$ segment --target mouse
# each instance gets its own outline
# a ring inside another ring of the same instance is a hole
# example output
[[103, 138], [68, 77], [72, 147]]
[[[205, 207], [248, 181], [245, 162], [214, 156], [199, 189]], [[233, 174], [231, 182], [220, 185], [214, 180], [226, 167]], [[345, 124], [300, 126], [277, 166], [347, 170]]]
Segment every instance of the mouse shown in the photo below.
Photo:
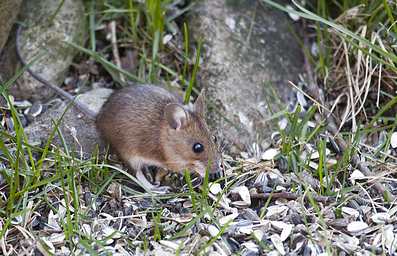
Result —
[[[96, 125], [99, 132], [103, 137], [117, 153], [119, 157], [131, 167], [137, 171], [137, 176], [141, 177], [142, 171], [149, 166], [155, 166], [165, 170], [180, 172], [187, 170], [194, 172], [203, 178], [207, 168], [212, 179], [221, 177], [221, 159], [218, 147], [205, 121], [205, 98], [203, 90], [192, 105], [185, 105], [180, 97], [159, 86], [148, 84], [126, 86], [114, 92], [103, 105], [96, 118]], [[160, 177], [165, 174], [161, 172]]]
[[[72, 102], [75, 107], [88, 117], [93, 119], [101, 137], [124, 163], [135, 171], [135, 176], [148, 189], [155, 192], [164, 192], [168, 188], [160, 187], [161, 179], [170, 171], [181, 173], [187, 170], [195, 173], [204, 178], [207, 170], [211, 180], [222, 177], [223, 173], [221, 159], [221, 153], [214, 137], [206, 124], [205, 97], [205, 90], [200, 93], [193, 104], [184, 104], [182, 98], [158, 85], [152, 84], [130, 84], [114, 91], [104, 103], [98, 113], [94, 112], [76, 97], [73, 96], [59, 87], [52, 84], [42, 77], [34, 72], [28, 67], [19, 50], [18, 37], [20, 26], [17, 32], [16, 49], [19, 60], [32, 77], [54, 90], [56, 94]], [[156, 176], [154, 185], [146, 179], [144, 174], [151, 165], [160, 169]]]

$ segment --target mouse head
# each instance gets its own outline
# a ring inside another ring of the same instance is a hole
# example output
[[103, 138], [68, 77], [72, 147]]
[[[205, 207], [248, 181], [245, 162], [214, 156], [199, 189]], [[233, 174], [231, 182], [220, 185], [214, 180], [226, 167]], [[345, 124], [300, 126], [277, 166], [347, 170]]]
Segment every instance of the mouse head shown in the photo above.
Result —
[[209, 169], [210, 178], [220, 177], [223, 174], [220, 166], [221, 162], [221, 156], [216, 143], [207, 126], [205, 119], [205, 112], [204, 93], [202, 92], [198, 97], [193, 105], [190, 107], [176, 103], [171, 103], [166, 106], [164, 110], [164, 117], [161, 132], [161, 140], [163, 147], [165, 160], [168, 168], [175, 171], [182, 171], [187, 170], [195, 172], [204, 177], [206, 169]]

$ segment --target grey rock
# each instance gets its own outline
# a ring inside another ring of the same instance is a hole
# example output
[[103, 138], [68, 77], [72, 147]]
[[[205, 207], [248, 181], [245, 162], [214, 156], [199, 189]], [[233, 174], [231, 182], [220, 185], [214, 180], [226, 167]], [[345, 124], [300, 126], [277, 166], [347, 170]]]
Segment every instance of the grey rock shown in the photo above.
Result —
[[[26, 26], [21, 32], [20, 38], [21, 54], [27, 62], [34, 60], [37, 56], [42, 56], [30, 67], [34, 72], [50, 82], [54, 84], [61, 84], [64, 80], [68, 69], [77, 50], [73, 48], [65, 43], [71, 41], [77, 44], [81, 44], [85, 27], [85, 23], [84, 6], [82, 0], [67, 0], [63, 1], [43, 0], [30, 0], [25, 2], [21, 9], [21, 19]], [[23, 99], [47, 99], [55, 93], [25, 72], [11, 89], [11, 92], [15, 97]], [[10, 56], [15, 58], [14, 53]], [[4, 74], [3, 77], [8, 77]]]
[[8, 36], [15, 21], [19, 12], [22, 1], [23, 0], [4, 0], [0, 1], [0, 25], [1, 23], [0, 30], [0, 53], [3, 48], [6, 42], [7, 42]]
[[207, 89], [210, 101], [209, 108], [209, 123], [229, 147], [225, 149], [233, 154], [252, 146], [254, 142], [259, 145], [270, 139], [271, 131], [276, 128], [275, 121], [269, 119], [277, 111], [287, 106], [295, 98], [288, 80], [296, 81], [303, 65], [303, 57], [298, 44], [290, 31], [291, 20], [285, 14], [270, 8], [260, 1], [246, 0], [206, 0], [200, 2], [195, 8], [190, 20], [190, 26], [194, 39], [203, 38], [203, 61], [200, 67], [199, 80], [200, 85]]
[[[94, 121], [81, 112], [76, 107], [68, 105], [71, 103], [59, 100], [45, 112], [36, 118], [35, 122], [26, 127], [25, 130], [29, 143], [34, 144], [45, 144], [53, 131], [54, 131], [54, 125], [62, 116], [65, 113], [60, 123], [59, 130], [61, 131], [68, 149], [78, 153], [83, 153], [83, 156], [88, 156], [97, 149], [102, 150], [106, 147], [101, 139], [96, 129]], [[85, 104], [92, 110], [97, 113], [102, 105], [113, 91], [105, 88], [97, 88], [80, 95], [78, 99]], [[63, 146], [62, 142], [56, 133], [52, 144], [59, 146]]]

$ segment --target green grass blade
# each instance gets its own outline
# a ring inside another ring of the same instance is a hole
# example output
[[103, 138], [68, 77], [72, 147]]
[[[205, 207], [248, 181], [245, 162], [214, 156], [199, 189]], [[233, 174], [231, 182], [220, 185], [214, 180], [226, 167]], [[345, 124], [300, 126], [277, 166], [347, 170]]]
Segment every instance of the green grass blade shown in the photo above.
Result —
[[144, 81], [142, 80], [138, 77], [116, 66], [116, 65], [102, 57], [101, 55], [93, 51], [80, 46], [72, 42], [64, 42], [66, 43], [77, 49], [82, 52], [92, 57], [93, 58], [103, 66], [112, 77], [112, 78], [120, 84], [124, 84], [120, 79], [118, 73], [120, 73], [127, 77], [127, 78], [132, 80], [135, 81], [143, 83]]
[[370, 48], [374, 51], [378, 53], [382, 56], [389, 58], [394, 63], [390, 66], [393, 70], [397, 70], [394, 64], [397, 64], [397, 56], [384, 50], [380, 47], [371, 43], [369, 40], [360, 36], [340, 25], [321, 17], [314, 13], [306, 9], [297, 3], [296, 1], [292, 0], [293, 2], [302, 12], [294, 10], [288, 9], [285, 7], [270, 0], [261, 0], [264, 2], [276, 8], [286, 12], [292, 13], [301, 17], [307, 19], [320, 22], [328, 26], [333, 28], [339, 32], [343, 34], [347, 35], [354, 39], [358, 41], [362, 44]]
[[196, 54], [195, 64], [193, 68], [192, 76], [189, 82], [189, 85], [185, 93], [184, 102], [186, 104], [188, 104], [196, 79], [196, 77], [200, 62], [200, 55], [202, 42], [203, 41], [199, 40], [197, 49]]

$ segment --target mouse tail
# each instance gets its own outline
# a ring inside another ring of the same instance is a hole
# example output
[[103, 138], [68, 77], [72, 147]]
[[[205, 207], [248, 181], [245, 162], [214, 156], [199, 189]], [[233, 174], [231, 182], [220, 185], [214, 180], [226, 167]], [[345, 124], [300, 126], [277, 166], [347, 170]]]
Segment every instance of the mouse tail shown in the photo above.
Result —
[[57, 86], [53, 85], [52, 83], [45, 79], [43, 77], [31, 70], [29, 66], [24, 59], [20, 51], [20, 34], [22, 29], [22, 25], [18, 23], [18, 26], [16, 34], [16, 53], [17, 57], [21, 63], [32, 77], [43, 84], [47, 86], [53, 90], [60, 96], [71, 102], [82, 112], [90, 118], [95, 120], [97, 113], [93, 111], [87, 106], [81, 102], [77, 99], [77, 96], [73, 96]]

